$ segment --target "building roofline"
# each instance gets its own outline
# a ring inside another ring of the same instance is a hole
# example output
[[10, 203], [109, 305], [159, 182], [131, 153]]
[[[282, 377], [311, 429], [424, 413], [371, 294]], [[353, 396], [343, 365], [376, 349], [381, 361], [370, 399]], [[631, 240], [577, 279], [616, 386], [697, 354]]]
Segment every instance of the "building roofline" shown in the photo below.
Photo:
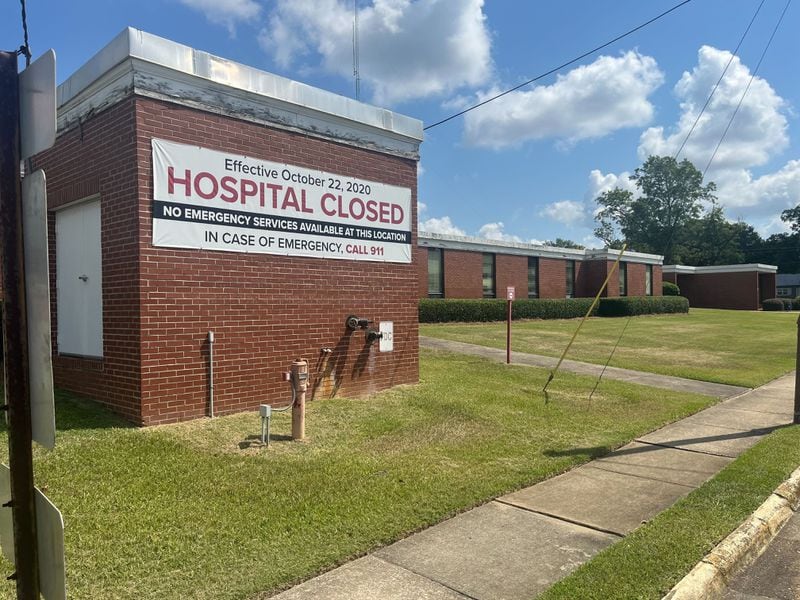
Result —
[[663, 273], [692, 274], [734, 273], [743, 272], [772, 273], [777, 273], [778, 267], [759, 263], [751, 263], [747, 264], [722, 265], [710, 266], [663, 265]]
[[[423, 247], [438, 248], [479, 252], [496, 253], [566, 259], [582, 261], [599, 260], [608, 260], [613, 261], [618, 258], [620, 251], [612, 249], [582, 249], [564, 248], [524, 243], [501, 241], [474, 237], [420, 232], [418, 236], [418, 246]], [[661, 265], [663, 261], [663, 256], [634, 252], [624, 252], [623, 261], [648, 264]]]
[[198, 50], [128, 26], [58, 87], [59, 130], [71, 128], [81, 119], [133, 94], [151, 97], [244, 119], [302, 131], [312, 135], [418, 159], [418, 147], [423, 138], [422, 122], [417, 119], [364, 103]]

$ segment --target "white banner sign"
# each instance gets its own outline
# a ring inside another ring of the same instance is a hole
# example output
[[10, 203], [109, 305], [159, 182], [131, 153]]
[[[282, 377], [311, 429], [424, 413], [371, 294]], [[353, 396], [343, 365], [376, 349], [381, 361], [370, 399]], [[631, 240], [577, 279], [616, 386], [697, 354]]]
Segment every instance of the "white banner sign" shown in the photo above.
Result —
[[411, 263], [411, 189], [399, 187], [191, 146], [152, 139], [154, 186], [153, 217], [153, 245], [159, 246], [358, 260]]

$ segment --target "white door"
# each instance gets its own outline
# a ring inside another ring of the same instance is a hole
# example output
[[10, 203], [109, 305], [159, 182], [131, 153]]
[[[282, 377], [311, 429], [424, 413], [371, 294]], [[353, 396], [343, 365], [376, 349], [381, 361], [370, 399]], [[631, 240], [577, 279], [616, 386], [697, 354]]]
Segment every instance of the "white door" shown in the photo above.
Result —
[[94, 357], [103, 357], [102, 306], [101, 223], [99, 200], [91, 200], [56, 211], [57, 339], [58, 353]]

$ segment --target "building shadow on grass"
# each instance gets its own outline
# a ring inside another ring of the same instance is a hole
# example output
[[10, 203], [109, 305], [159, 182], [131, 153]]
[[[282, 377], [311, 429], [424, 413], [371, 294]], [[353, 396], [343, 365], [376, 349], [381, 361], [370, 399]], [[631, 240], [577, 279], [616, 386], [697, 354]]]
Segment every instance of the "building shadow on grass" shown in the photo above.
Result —
[[132, 428], [136, 426], [98, 402], [77, 396], [68, 391], [56, 390], [55, 395], [55, 409], [56, 431], [81, 430], [94, 430], [114, 428]]

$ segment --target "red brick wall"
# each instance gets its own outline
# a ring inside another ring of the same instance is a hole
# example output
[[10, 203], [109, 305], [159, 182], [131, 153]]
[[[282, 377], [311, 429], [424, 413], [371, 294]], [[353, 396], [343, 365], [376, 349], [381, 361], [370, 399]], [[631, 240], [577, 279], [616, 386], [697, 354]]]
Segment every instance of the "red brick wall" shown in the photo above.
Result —
[[645, 277], [646, 265], [638, 263], [627, 263], [627, 292], [628, 296], [642, 296], [646, 295]]
[[[443, 253], [445, 265], [445, 298], [482, 298], [482, 253], [476, 252], [445, 249]], [[507, 286], [515, 286], [517, 298], [527, 298], [527, 256], [496, 254], [496, 287], [498, 297], [504, 298]], [[575, 261], [575, 297], [594, 297], [615, 262], [602, 260]], [[566, 259], [539, 258], [539, 293], [541, 298], [564, 298], [566, 293]], [[628, 263], [628, 277], [629, 295], [645, 295], [645, 279], [646, 265], [638, 263]], [[420, 298], [427, 297], [427, 248], [418, 248], [417, 264]], [[661, 266], [653, 265], [653, 295], [661, 295]], [[616, 272], [609, 282], [608, 290], [604, 291], [603, 296], [619, 296], [618, 276]]]
[[677, 284], [680, 288], [682, 296], [688, 297], [691, 307], [757, 310], [759, 306], [758, 274], [754, 272], [733, 273], [679, 274]]
[[663, 273], [661, 265], [653, 265], [653, 296], [659, 296], [663, 295], [662, 285], [663, 283]]
[[[290, 387], [279, 378], [295, 357], [309, 359], [313, 396], [320, 398], [340, 393], [356, 395], [418, 380], [417, 291], [421, 284], [416, 264], [373, 263], [151, 247], [152, 165], [150, 138], [155, 137], [412, 188], [412, 249], [416, 247], [416, 162], [147, 99], [129, 98], [60, 136], [54, 148], [36, 158], [36, 166], [47, 169], [50, 209], [96, 194], [101, 198], [104, 356], [102, 360], [54, 356], [55, 385], [101, 401], [134, 422], [144, 424], [171, 422], [206, 415], [209, 393], [207, 331], [215, 331], [215, 413], [255, 409], [259, 403], [287, 403]], [[351, 312], [376, 321], [394, 321], [394, 353], [378, 353], [377, 344], [366, 345], [364, 331], [349, 333], [343, 322]], [[50, 220], [54, 349], [56, 327], [54, 215]], [[331, 355], [322, 354], [322, 348], [332, 348]]]
[[[256, 408], [260, 403], [286, 403], [289, 398], [289, 386], [279, 377], [296, 357], [309, 359], [314, 396], [327, 397], [337, 392], [351, 395], [369, 393], [397, 384], [418, 381], [418, 337], [417, 314], [419, 274], [416, 264], [375, 263], [151, 247], [152, 162], [150, 141], [152, 137], [201, 146], [411, 188], [412, 198], [413, 248], [416, 244], [416, 162], [148, 99], [136, 99], [137, 142], [139, 162], [139, 234], [141, 242], [142, 422], [149, 424], [174, 421], [206, 415], [208, 395], [208, 330], [215, 331], [215, 409], [219, 414]], [[350, 313], [376, 321], [394, 321], [394, 352], [378, 353], [378, 344], [366, 345], [364, 331], [349, 332], [343, 323]], [[334, 351], [326, 358], [323, 347]]]
[[496, 254], [496, 285], [497, 297], [505, 299], [508, 286], [515, 287], [515, 294], [517, 299], [523, 299], [528, 297], [528, 257], [516, 255]]
[[[585, 296], [586, 291], [582, 283], [584, 279], [584, 271], [585, 265], [584, 261], [574, 261], [575, 268], [574, 269], [573, 296], [576, 298]], [[565, 262], [565, 276], [566, 274], [566, 260]], [[565, 287], [566, 285], [566, 276], [565, 278]]]
[[445, 249], [443, 253], [444, 259], [444, 293], [446, 298], [483, 298], [482, 283], [482, 270], [483, 262], [482, 253]]
[[775, 298], [777, 295], [777, 273], [758, 273], [759, 293], [759, 307], [761, 302], [766, 299]]
[[101, 238], [103, 274], [103, 326], [104, 356], [102, 360], [60, 356], [57, 352], [57, 314], [55, 244], [55, 212], [49, 214], [51, 296], [54, 358], [54, 379], [56, 386], [94, 398], [110, 406], [130, 420], [139, 423], [140, 375], [139, 348], [140, 344], [139, 283], [137, 253], [139, 240], [137, 190], [135, 117], [131, 98], [85, 121], [82, 125], [59, 136], [54, 148], [35, 157], [35, 168], [45, 168], [48, 188], [48, 206], [51, 211], [67, 204], [99, 194], [101, 205]]
[[565, 261], [560, 259], [539, 258], [539, 276], [540, 298], [564, 298], [566, 294], [566, 282]]
[[[596, 295], [606, 278], [608, 265], [607, 261], [594, 260], [589, 261], [585, 261], [581, 269], [580, 286], [580, 291], [581, 297], [587, 297]], [[604, 291], [602, 295], [606, 296], [608, 292]]]

